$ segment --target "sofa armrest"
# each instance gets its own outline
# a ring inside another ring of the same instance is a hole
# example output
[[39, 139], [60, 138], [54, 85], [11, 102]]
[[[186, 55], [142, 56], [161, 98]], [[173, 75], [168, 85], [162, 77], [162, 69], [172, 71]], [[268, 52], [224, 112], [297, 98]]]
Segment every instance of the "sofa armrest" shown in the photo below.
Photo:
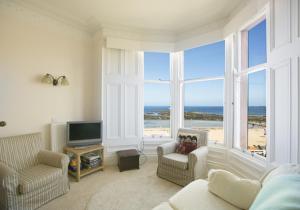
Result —
[[189, 153], [188, 157], [189, 165], [190, 170], [194, 170], [194, 179], [196, 179], [203, 178], [201, 179], [207, 178], [208, 171], [207, 168], [207, 157], [208, 151], [207, 146], [202, 146], [195, 150], [190, 153]]
[[60, 153], [45, 150], [41, 150], [38, 154], [38, 159], [39, 163], [54, 167], [62, 169], [64, 174], [67, 173], [68, 170], [69, 158], [67, 155]]
[[174, 153], [176, 149], [176, 142], [174, 141], [175, 142], [171, 142], [163, 144], [157, 147], [157, 152], [158, 156], [162, 156], [167, 154]]
[[4, 191], [9, 191], [10, 193], [17, 194], [18, 190], [19, 180], [19, 175], [17, 171], [16, 171], [12, 168], [1, 162], [0, 163], [0, 188], [2, 188], [6, 190]]

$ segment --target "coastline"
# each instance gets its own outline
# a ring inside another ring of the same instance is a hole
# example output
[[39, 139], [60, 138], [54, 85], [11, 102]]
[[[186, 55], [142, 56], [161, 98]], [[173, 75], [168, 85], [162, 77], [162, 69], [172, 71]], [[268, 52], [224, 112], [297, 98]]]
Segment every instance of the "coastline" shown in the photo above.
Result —
[[[223, 109], [223, 107], [185, 107], [184, 118], [184, 127], [188, 128], [206, 130], [208, 131], [208, 140], [212, 142], [219, 143], [223, 143], [224, 141]], [[266, 111], [265, 107], [257, 107], [250, 106], [248, 109], [248, 151], [257, 153], [261, 155], [265, 155], [266, 149]], [[170, 128], [171, 124], [170, 119], [170, 108], [166, 106], [145, 106], [144, 113], [144, 136], [151, 138], [162, 138], [170, 136]]]

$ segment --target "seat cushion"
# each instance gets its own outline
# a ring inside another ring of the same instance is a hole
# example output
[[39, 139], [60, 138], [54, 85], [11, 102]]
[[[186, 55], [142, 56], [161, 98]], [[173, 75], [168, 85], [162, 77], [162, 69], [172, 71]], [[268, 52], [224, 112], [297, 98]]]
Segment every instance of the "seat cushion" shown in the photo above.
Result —
[[20, 193], [24, 194], [35, 190], [53, 182], [61, 178], [62, 178], [63, 174], [62, 173], [62, 169], [49, 166], [40, 164], [33, 167], [29, 168], [28, 168], [20, 172], [20, 177], [21, 177], [19, 189]]
[[154, 208], [151, 210], [174, 210], [169, 204], [168, 202], [164, 202]]
[[186, 155], [176, 153], [172, 153], [170, 154], [164, 155], [162, 158], [162, 163], [168, 165], [170, 165], [176, 168], [182, 169], [184, 170], [188, 168], [188, 156]]
[[182, 210], [235, 210], [240, 209], [232, 205], [218, 197], [208, 191], [208, 182], [205, 180], [200, 179], [192, 182], [177, 193], [169, 199], [169, 202], [171, 206], [175, 209]]

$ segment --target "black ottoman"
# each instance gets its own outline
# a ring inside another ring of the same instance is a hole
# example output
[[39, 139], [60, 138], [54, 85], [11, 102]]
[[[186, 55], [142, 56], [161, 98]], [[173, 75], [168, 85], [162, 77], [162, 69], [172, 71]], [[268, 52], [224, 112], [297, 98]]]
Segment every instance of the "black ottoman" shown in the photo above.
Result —
[[139, 156], [140, 156], [136, 149], [129, 149], [131, 150], [126, 150], [118, 151], [117, 153], [118, 161], [118, 165], [120, 172], [121, 172], [125, 170], [135, 169], [139, 169]]

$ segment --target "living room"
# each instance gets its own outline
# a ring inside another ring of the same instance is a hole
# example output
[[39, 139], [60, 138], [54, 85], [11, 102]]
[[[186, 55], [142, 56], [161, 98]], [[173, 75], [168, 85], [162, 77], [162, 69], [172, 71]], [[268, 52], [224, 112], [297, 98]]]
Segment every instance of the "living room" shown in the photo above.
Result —
[[[18, 210], [41, 209], [85, 210], [106, 209], [122, 210], [147, 209], [299, 209], [300, 139], [299, 83], [300, 77], [300, 4], [298, 0], [235, 0], [145, 1], [131, 0], [127, 1], [11, 0], [0, 0], [0, 185], [0, 209]], [[271, 197], [270, 192], [277, 192], [276, 187], [282, 190]]]

